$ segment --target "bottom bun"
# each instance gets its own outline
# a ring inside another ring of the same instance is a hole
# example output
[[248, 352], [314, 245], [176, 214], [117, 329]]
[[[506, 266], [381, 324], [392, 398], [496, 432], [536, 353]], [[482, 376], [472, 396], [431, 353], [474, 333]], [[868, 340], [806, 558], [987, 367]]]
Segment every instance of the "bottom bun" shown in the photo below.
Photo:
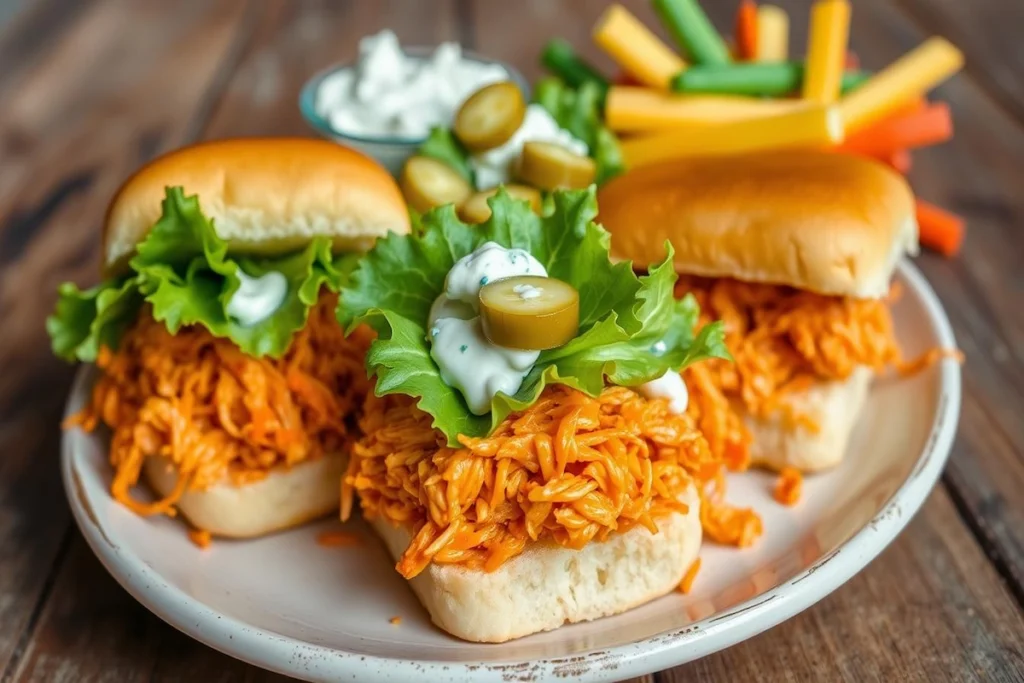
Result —
[[[239, 486], [223, 482], [203, 490], [187, 490], [175, 505], [193, 527], [208, 531], [215, 536], [238, 538], [250, 538], [293, 527], [318, 518], [338, 509], [340, 498], [340, 480], [344, 473], [347, 459], [341, 453], [286, 467], [275, 468], [263, 479]], [[143, 470], [147, 483], [163, 497], [173, 490], [178, 478], [177, 468], [166, 458], [152, 456], [146, 459]]]
[[870, 368], [858, 367], [847, 380], [819, 383], [806, 391], [793, 395], [786, 405], [798, 414], [807, 416], [821, 428], [815, 433], [804, 428], [785, 426], [781, 416], [765, 419], [746, 416], [744, 421], [752, 435], [751, 456], [753, 463], [778, 470], [784, 467], [792, 467], [804, 472], [818, 471], [835, 466], [842, 460], [851, 434], [867, 395], [874, 373]]
[[[431, 564], [409, 583], [436, 625], [455, 636], [469, 641], [499, 643], [576, 622], [586, 621], [626, 611], [676, 589], [697, 556], [702, 537], [697, 490], [692, 484], [681, 498], [690, 511], [657, 520], [659, 531], [654, 535], [641, 526], [610, 537], [606, 542], [592, 542], [579, 552], [551, 544], [533, 544], [492, 573], [451, 565]], [[404, 527], [397, 527], [379, 518], [370, 521], [396, 559], [407, 549], [411, 537]]]

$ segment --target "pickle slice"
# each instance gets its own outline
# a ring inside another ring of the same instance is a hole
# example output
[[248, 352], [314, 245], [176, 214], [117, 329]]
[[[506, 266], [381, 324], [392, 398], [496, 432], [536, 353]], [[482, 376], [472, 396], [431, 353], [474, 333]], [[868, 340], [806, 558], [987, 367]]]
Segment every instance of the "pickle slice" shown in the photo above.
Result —
[[481, 152], [500, 146], [509, 140], [522, 124], [526, 114], [526, 105], [522, 93], [517, 85], [509, 80], [488, 85], [477, 91], [466, 100], [456, 114], [453, 127], [456, 136], [472, 152]]
[[472, 192], [472, 188], [467, 181], [454, 170], [438, 160], [421, 156], [413, 156], [406, 161], [400, 177], [400, 186], [406, 201], [412, 208], [421, 213], [437, 206], [452, 203], [459, 205], [467, 199]]
[[596, 178], [596, 164], [591, 158], [578, 154], [559, 144], [533, 141], [525, 143], [519, 160], [518, 177], [529, 184], [545, 190], [587, 188]]
[[[472, 224], [485, 222], [491, 216], [491, 210], [487, 203], [487, 199], [496, 194], [498, 188], [492, 188], [472, 194], [458, 209], [458, 214], [464, 222]], [[534, 213], [540, 213], [541, 207], [541, 195], [539, 191], [531, 187], [515, 184], [510, 184], [503, 186], [509, 195], [515, 198], [528, 201]]]
[[508, 348], [524, 350], [546, 350], [564, 345], [577, 336], [579, 324], [579, 294], [575, 288], [561, 280], [538, 276], [515, 276], [491, 282], [480, 289], [479, 297], [482, 326], [485, 336], [494, 344]]

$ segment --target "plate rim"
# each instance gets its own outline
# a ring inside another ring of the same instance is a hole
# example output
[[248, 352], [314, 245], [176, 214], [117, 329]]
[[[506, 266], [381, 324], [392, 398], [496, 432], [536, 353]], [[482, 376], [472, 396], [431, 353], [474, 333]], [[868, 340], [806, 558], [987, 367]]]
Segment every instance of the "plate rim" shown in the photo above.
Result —
[[[110, 541], [78, 489], [69, 437], [61, 436], [61, 474], [71, 511], [90, 548], [113, 577], [137, 601], [167, 623], [191, 637], [223, 653], [268, 670], [313, 681], [345, 679], [383, 681], [428, 676], [427, 680], [534, 681], [567, 676], [580, 681], [607, 681], [643, 675], [692, 661], [750, 638], [796, 615], [838, 589], [888, 547], [922, 506], [943, 471], [955, 438], [961, 406], [961, 367], [954, 359], [939, 362], [939, 399], [925, 445], [906, 478], [881, 507], [879, 512], [842, 544], [788, 580], [729, 609], [725, 614], [714, 614], [681, 628], [612, 648], [525, 662], [448, 662], [394, 658], [360, 654], [314, 644], [254, 627], [217, 611], [167, 583], [141, 559]], [[919, 300], [941, 346], [956, 349], [954, 333], [941, 302], [919, 269], [905, 258], [896, 270]], [[72, 397], [82, 391], [91, 366], [82, 366], [77, 373], [64, 412], [68, 413]]]

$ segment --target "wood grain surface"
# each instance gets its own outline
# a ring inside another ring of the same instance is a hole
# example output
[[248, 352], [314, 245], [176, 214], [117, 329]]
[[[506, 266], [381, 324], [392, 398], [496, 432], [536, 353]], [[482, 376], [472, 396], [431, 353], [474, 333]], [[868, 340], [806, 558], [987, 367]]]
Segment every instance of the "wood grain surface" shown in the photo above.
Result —
[[[161, 622], [128, 596], [101, 567], [71, 522], [58, 476], [59, 416], [74, 369], [51, 357], [43, 326], [60, 281], [95, 282], [100, 222], [107, 200], [127, 173], [160, 152], [196, 140], [242, 135], [305, 133], [295, 102], [303, 81], [328, 63], [353, 58], [358, 37], [390, 25], [404, 43], [427, 44], [452, 39], [516, 65], [529, 79], [538, 76], [537, 53], [549, 37], [563, 35], [603, 68], [611, 65], [590, 46], [589, 31], [605, 0], [421, 0], [348, 2], [208, 0], [33, 0], [0, 12], [0, 452], [0, 681], [284, 681], [204, 647]], [[967, 360], [959, 435], [944, 480], [904, 533], [864, 571], [821, 603], [761, 636], [686, 666], [639, 679], [645, 681], [1024, 681], [1024, 192], [1024, 52], [1019, 45], [1024, 6], [1010, 0], [858, 0], [853, 12], [852, 43], [867, 68], [880, 68], [929, 35], [940, 33], [959, 43], [968, 57], [967, 69], [937, 92], [953, 109], [958, 134], [950, 144], [916, 153], [911, 181], [919, 195], [966, 216], [969, 233], [962, 255], [952, 262], [927, 253], [917, 260], [946, 307]], [[806, 1], [778, 2], [792, 13], [794, 51], [806, 40]], [[719, 27], [730, 26], [734, 2], [703, 2]], [[653, 26], [647, 1], [624, 3]]]

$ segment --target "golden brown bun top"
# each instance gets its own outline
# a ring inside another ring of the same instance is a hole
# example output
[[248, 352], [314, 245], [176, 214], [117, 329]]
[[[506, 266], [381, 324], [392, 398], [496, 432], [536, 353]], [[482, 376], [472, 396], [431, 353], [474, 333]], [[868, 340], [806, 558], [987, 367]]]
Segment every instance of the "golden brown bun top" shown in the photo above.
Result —
[[159, 218], [166, 187], [182, 186], [186, 196], [197, 195], [203, 213], [212, 220], [218, 235], [227, 240], [232, 250], [251, 253], [271, 254], [298, 248], [317, 236], [331, 237], [337, 251], [364, 251], [389, 231], [404, 233], [409, 231], [409, 215], [398, 187], [389, 174], [373, 160], [353, 150], [328, 141], [299, 138], [255, 138], [214, 141], [172, 151], [144, 166], [124, 183], [109, 206], [103, 237], [105, 267], [110, 270], [123, 263]]
[[674, 245], [677, 272], [787, 285], [825, 294], [870, 298], [885, 296], [897, 260], [905, 253], [917, 253], [917, 233], [912, 192], [903, 178], [880, 163], [836, 152], [787, 152], [681, 160], [637, 168], [607, 183], [598, 194], [599, 220], [612, 234], [612, 254], [643, 268], [664, 258], [666, 239]]

